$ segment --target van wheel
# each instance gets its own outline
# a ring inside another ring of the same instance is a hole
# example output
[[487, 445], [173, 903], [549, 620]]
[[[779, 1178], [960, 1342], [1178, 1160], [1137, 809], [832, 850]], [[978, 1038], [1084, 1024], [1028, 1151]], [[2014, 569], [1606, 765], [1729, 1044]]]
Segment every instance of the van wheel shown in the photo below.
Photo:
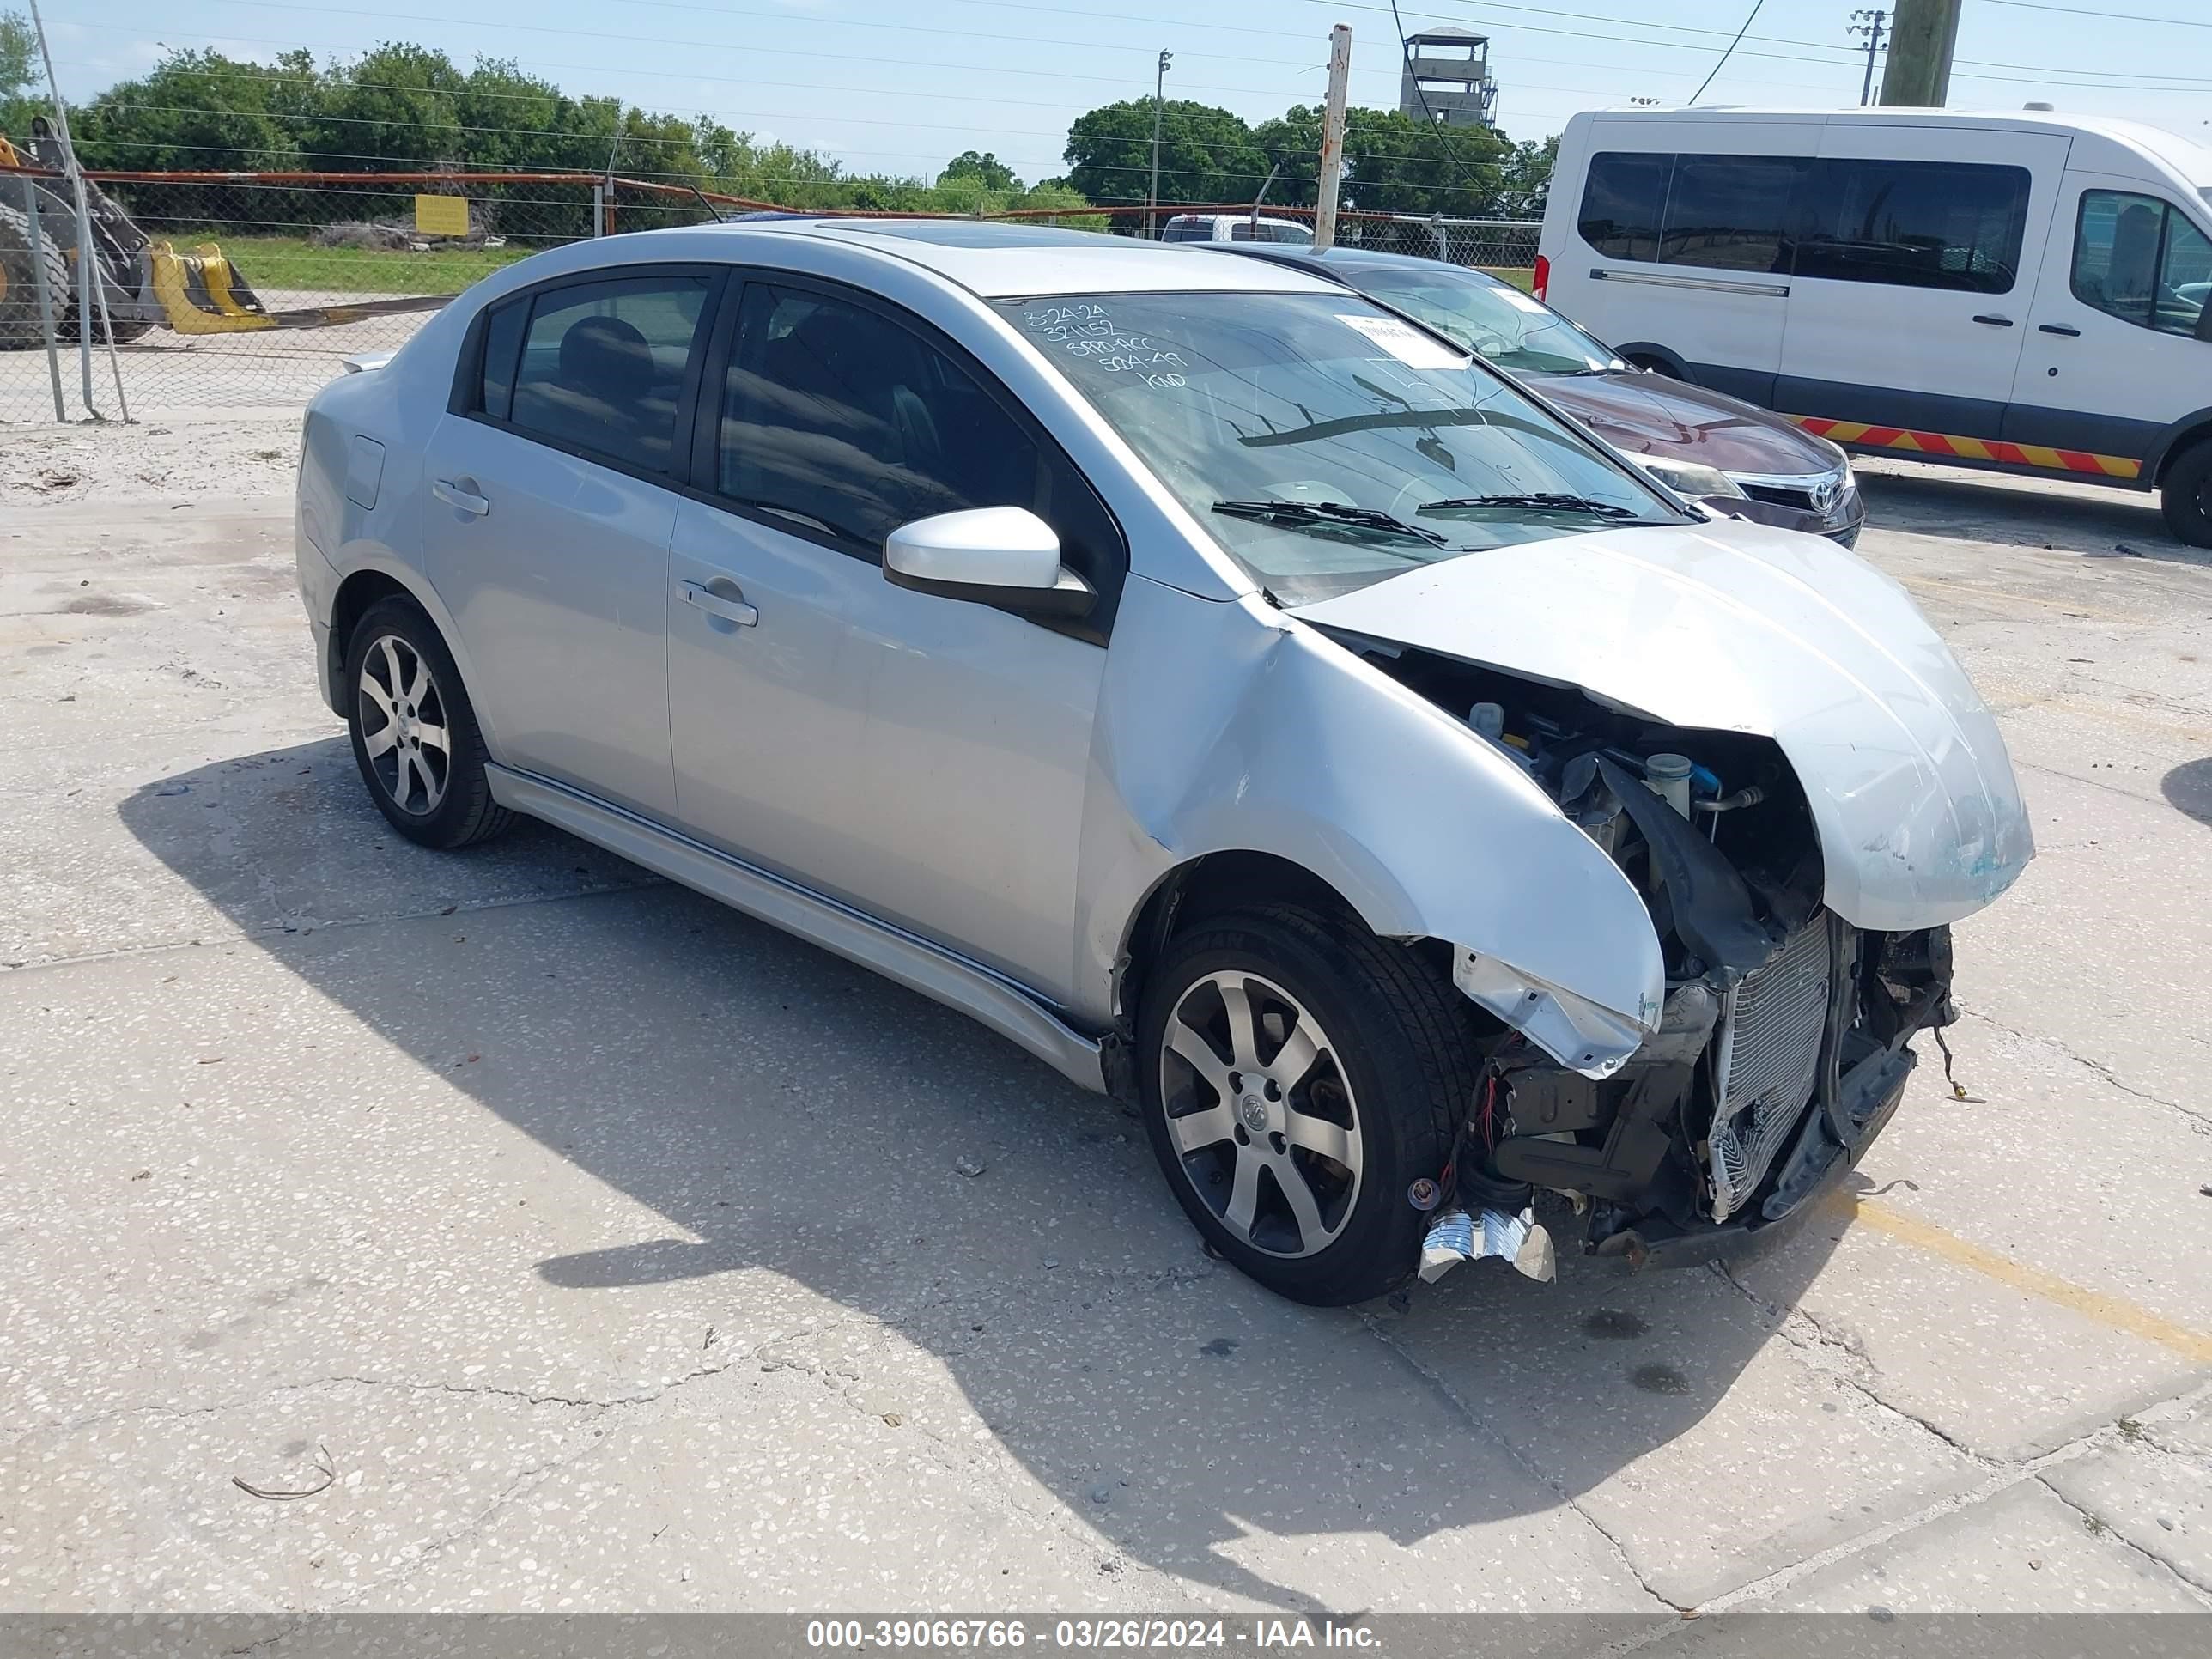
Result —
[[447, 850], [488, 840], [509, 829], [514, 815], [494, 801], [486, 770], [488, 753], [457, 668], [435, 625], [414, 601], [393, 595], [370, 606], [356, 627], [347, 649], [343, 679], [352, 749], [364, 782], [387, 821], [404, 836], [422, 845]]
[[2197, 547], [2212, 547], [2212, 438], [2199, 440], [2168, 468], [2160, 486], [2160, 509], [2172, 532], [2185, 544]]
[[1648, 356], [1637, 356], [1627, 358], [1632, 366], [1668, 379], [1679, 380], [1683, 378], [1672, 364], [1663, 359]]
[[1210, 1245], [1247, 1274], [1279, 1294], [1314, 1305], [1341, 1305], [1384, 1294], [1413, 1272], [1426, 1218], [1407, 1202], [1411, 1182], [1441, 1175], [1472, 1096], [1478, 1066], [1468, 1009], [1442, 975], [1404, 947], [1376, 939], [1360, 924], [1285, 905], [1222, 915], [1173, 941], [1149, 979], [1138, 1029], [1142, 1107], [1148, 1138], [1178, 1201]]

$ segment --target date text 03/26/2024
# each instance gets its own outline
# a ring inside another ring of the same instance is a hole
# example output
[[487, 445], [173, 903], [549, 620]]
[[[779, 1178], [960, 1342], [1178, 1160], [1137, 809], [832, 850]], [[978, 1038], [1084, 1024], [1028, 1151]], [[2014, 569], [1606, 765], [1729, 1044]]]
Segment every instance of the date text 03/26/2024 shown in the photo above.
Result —
[[808, 1620], [805, 1635], [807, 1647], [828, 1650], [1014, 1650], [1030, 1647], [1069, 1650], [1161, 1651], [1224, 1649], [1255, 1653], [1328, 1649], [1376, 1651], [1381, 1644], [1376, 1632], [1364, 1625], [1324, 1619], [1249, 1617], [1239, 1620], [1141, 1618], [1026, 1619], [1017, 1616], [995, 1618], [834, 1619]]

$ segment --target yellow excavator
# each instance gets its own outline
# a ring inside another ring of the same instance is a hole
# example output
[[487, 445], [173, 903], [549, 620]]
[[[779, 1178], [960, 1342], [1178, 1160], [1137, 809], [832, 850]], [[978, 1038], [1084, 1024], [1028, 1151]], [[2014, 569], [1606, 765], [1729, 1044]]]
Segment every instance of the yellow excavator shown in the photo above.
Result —
[[[150, 236], [92, 179], [83, 181], [91, 252], [100, 290], [89, 321], [92, 339], [104, 339], [101, 304], [116, 343], [134, 340], [158, 325], [190, 336], [341, 325], [375, 315], [434, 310], [449, 302], [450, 295], [362, 301], [295, 310], [270, 310], [213, 242], [183, 252]], [[84, 323], [76, 271], [82, 246], [73, 190], [65, 179], [64, 150], [45, 117], [32, 118], [29, 143], [20, 149], [0, 135], [0, 167], [48, 170], [0, 174], [0, 349], [43, 347], [46, 339], [36, 291], [43, 271], [54, 332], [60, 340], [77, 340]], [[25, 179], [31, 184], [30, 204], [22, 196]]]

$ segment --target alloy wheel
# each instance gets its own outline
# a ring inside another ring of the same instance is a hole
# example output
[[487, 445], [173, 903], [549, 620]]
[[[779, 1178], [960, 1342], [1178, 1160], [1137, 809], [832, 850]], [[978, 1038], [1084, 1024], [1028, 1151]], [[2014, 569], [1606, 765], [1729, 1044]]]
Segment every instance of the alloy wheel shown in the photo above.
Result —
[[436, 811], [446, 793], [452, 773], [451, 737], [444, 697], [428, 662], [404, 638], [387, 633], [373, 641], [363, 655], [356, 688], [356, 704], [364, 750], [377, 780], [392, 803], [410, 817], [427, 817]]
[[1358, 1196], [1364, 1157], [1358, 1104], [1333, 1045], [1312, 1013], [1280, 986], [1249, 972], [1226, 970], [1205, 975], [1188, 987], [1165, 1025], [1158, 1061], [1168, 1133], [1183, 1173], [1203, 1203], [1231, 1234], [1256, 1250], [1286, 1259], [1310, 1255], [1332, 1244], [1349, 1221]]

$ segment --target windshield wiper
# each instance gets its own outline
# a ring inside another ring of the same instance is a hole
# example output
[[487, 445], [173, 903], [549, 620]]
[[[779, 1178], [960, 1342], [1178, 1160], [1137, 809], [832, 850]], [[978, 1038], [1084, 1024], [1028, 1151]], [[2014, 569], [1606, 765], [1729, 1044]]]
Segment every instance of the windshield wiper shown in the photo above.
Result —
[[1393, 534], [1439, 546], [1446, 545], [1448, 538], [1431, 531], [1409, 524], [1383, 511], [1334, 501], [1315, 502], [1262, 500], [1228, 500], [1213, 502], [1212, 512], [1270, 523], [1355, 528]]
[[1496, 494], [1432, 501], [1422, 504], [1415, 510], [1423, 514], [1492, 507], [1577, 512], [1606, 518], [1632, 520], [1641, 517], [1635, 510], [1617, 504], [1568, 494], [1534, 493], [1527, 494]]

